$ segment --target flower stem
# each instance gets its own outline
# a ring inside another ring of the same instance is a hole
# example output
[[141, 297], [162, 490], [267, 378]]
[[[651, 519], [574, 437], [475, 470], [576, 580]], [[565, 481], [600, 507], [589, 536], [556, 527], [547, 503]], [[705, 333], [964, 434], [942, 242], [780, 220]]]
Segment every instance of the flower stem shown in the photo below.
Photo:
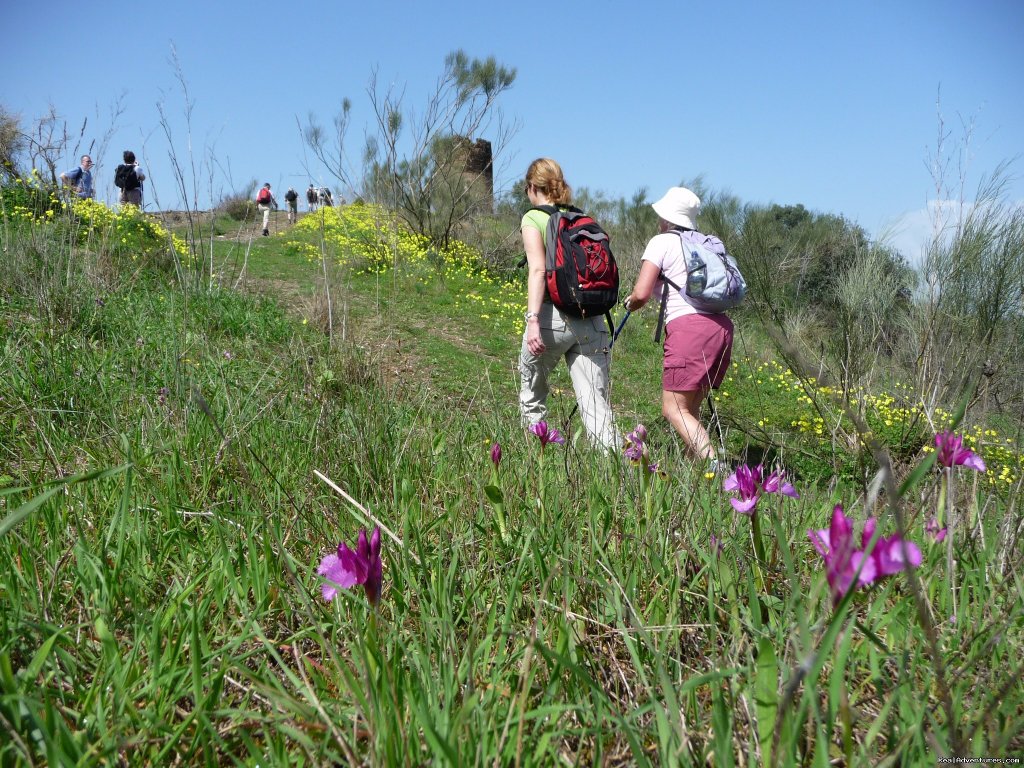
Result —
[[952, 468], [946, 467], [943, 474], [943, 486], [946, 493], [946, 524], [948, 528], [946, 539], [947, 550], [946, 555], [946, 563], [949, 579], [952, 604], [950, 620], [955, 624], [957, 613], [957, 587], [956, 568], [953, 549], [953, 544], [956, 533], [956, 527], [954, 518], [953, 495], [954, 490]]
[[544, 501], [544, 447], [542, 444], [538, 465], [538, 498], [537, 500], [540, 513], [540, 521], [542, 526], [546, 526], [546, 515]]
[[[757, 576], [762, 596], [766, 596], [768, 592], [767, 582], [765, 571], [767, 564], [763, 542], [759, 516], [756, 506], [751, 515], [751, 533], [755, 555]], [[769, 616], [765, 602], [759, 597], [758, 599], [762, 625], [767, 625]]]

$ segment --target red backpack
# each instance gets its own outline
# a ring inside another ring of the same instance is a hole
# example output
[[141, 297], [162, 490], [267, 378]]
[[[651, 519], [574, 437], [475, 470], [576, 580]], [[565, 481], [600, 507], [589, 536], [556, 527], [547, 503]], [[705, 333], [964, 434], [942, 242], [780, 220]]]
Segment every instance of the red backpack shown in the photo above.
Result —
[[546, 284], [548, 296], [554, 305], [568, 314], [577, 317], [591, 317], [603, 314], [607, 316], [618, 300], [619, 276], [616, 262], [611, 250], [609, 236], [594, 219], [573, 207], [560, 208], [543, 204], [532, 209], [550, 214], [545, 240], [546, 248]]
[[256, 199], [257, 203], [262, 204], [269, 204], [271, 199], [271, 195], [270, 191], [266, 188], [262, 188], [259, 192]]

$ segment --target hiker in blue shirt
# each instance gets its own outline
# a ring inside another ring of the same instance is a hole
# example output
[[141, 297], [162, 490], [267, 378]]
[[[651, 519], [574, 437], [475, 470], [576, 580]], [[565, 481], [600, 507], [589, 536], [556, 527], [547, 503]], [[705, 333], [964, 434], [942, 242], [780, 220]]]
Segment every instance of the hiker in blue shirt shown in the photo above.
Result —
[[60, 175], [61, 182], [67, 187], [73, 187], [77, 197], [83, 199], [93, 198], [95, 193], [91, 172], [93, 165], [90, 155], [82, 155], [80, 167], [67, 172]]

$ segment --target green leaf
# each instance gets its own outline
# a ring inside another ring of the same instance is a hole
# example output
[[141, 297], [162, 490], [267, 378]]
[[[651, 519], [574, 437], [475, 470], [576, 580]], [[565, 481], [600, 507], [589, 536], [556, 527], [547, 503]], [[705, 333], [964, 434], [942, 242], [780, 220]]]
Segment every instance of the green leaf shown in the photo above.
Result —
[[734, 765], [734, 755], [732, 745], [732, 716], [723, 686], [718, 686], [712, 689], [712, 721], [714, 752], [714, 763], [715, 767], [730, 768]]
[[485, 494], [491, 503], [495, 505], [503, 505], [503, 494], [500, 488], [494, 485], [487, 485], [484, 489]]
[[26, 680], [31, 684], [38, 676], [51, 652], [56, 641], [62, 633], [57, 631], [47, 639], [40, 647], [33, 656], [31, 661], [26, 669]]
[[758, 738], [762, 751], [761, 762], [766, 765], [771, 765], [771, 751], [776, 719], [778, 714], [778, 669], [774, 645], [768, 637], [762, 637], [759, 642], [756, 664], [756, 673], [754, 695], [756, 709]]
[[[115, 468], [94, 471], [55, 481], [52, 487], [10, 512], [0, 523], [0, 536], [4, 535], [20, 523], [23, 519], [37, 510], [65, 486], [81, 482], [101, 479], [114, 476], [126, 470], [130, 465], [123, 465]], [[15, 489], [5, 489], [0, 495], [24, 489]]]

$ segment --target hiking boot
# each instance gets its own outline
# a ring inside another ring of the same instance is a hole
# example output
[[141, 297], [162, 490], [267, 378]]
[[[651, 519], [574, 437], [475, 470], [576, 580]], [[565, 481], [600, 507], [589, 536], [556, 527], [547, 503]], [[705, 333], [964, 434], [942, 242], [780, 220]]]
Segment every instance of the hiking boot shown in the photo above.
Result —
[[267, 229], [263, 229], [262, 234], [264, 236], [269, 236], [269, 230]]

